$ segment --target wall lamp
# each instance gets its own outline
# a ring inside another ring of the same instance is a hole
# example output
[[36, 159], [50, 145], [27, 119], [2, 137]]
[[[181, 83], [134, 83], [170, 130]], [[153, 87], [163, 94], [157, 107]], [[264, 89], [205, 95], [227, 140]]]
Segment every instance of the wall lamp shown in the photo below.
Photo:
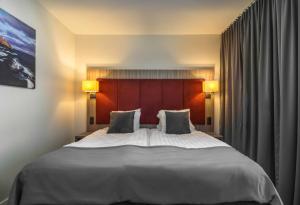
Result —
[[206, 98], [211, 98], [211, 94], [213, 94], [219, 92], [219, 81], [215, 80], [207, 80], [209, 81], [204, 81], [203, 84], [203, 92], [206, 93]]
[[214, 98], [213, 94], [219, 92], [219, 81], [215, 80], [208, 80], [203, 82], [203, 92], [205, 93], [206, 99], [210, 99], [208, 101], [210, 110], [209, 114], [206, 118], [206, 124], [212, 126], [213, 129], [214, 125], [213, 119], [214, 113]]
[[82, 91], [90, 94], [90, 99], [92, 99], [96, 98], [96, 94], [99, 90], [99, 82], [95, 80], [83, 80], [82, 83]]

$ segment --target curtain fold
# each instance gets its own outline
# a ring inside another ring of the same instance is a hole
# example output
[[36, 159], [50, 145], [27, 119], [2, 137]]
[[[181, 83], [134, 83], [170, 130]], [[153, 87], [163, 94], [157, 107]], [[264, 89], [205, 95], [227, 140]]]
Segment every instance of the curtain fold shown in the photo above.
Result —
[[279, 171], [279, 182], [278, 187], [283, 199], [288, 204], [292, 204], [293, 200], [295, 204], [299, 204], [300, 191], [296, 192], [300, 182], [299, 173], [300, 172], [299, 165], [299, 154], [300, 150], [299, 143], [299, 122], [300, 118], [299, 111], [300, 107], [299, 94], [299, 63], [298, 54], [299, 50], [298, 43], [298, 1], [286, 0], [288, 1], [280, 1], [282, 10], [281, 17], [280, 42], [281, 46], [280, 53], [280, 64], [279, 68], [280, 78], [280, 92], [282, 99], [280, 102], [280, 112], [281, 120], [279, 128], [280, 128], [280, 142]]
[[222, 34], [221, 53], [221, 132], [224, 136], [225, 141], [259, 163], [265, 170], [276, 185], [286, 205], [300, 205], [300, 73], [300, 50], [299, 41], [300, 37], [299, 0], [257, 0], [241, 17]]

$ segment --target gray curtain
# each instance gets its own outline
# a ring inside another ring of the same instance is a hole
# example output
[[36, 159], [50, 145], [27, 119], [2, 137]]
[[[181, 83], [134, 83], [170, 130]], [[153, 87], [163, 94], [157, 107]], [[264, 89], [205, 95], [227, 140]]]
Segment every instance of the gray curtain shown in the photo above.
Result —
[[221, 132], [224, 136], [226, 142], [258, 162], [266, 171], [276, 185], [282, 198], [286, 205], [300, 205], [300, 45], [300, 33], [299, 0], [257, 0], [248, 10], [222, 34], [221, 57]]

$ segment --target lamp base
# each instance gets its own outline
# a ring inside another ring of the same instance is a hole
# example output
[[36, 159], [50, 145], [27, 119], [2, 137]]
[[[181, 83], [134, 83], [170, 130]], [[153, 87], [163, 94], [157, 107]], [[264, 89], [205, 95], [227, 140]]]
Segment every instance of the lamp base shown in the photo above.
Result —
[[90, 93], [90, 99], [96, 99], [96, 93]]
[[211, 99], [212, 95], [211, 97], [211, 93], [206, 93], [205, 96], [206, 99]]

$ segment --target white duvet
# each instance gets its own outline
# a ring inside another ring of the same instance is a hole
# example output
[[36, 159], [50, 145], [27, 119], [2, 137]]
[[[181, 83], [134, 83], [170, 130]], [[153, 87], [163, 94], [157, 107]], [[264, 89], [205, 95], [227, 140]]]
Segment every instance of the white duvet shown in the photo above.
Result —
[[122, 134], [107, 134], [108, 127], [97, 131], [86, 137], [78, 142], [76, 142], [66, 145], [65, 147], [91, 148], [111, 147], [127, 145], [130, 145], [146, 147], [169, 146], [179, 147], [183, 148], [192, 149], [204, 148], [225, 146], [228, 147], [229, 145], [207, 134], [200, 131], [193, 131], [192, 133], [180, 135], [168, 134], [162, 132], [157, 129], [137, 129], [134, 133]]
[[65, 146], [66, 147], [71, 147], [92, 148], [111, 147], [127, 145], [144, 146], [148, 146], [148, 138], [147, 129], [139, 129], [134, 132], [135, 133], [119, 134], [107, 134], [107, 132], [108, 128], [104, 128], [92, 133], [83, 139], [77, 142], [72, 143]]
[[172, 146], [191, 149], [194, 148], [204, 148], [215, 147], [224, 146], [228, 147], [229, 145], [205, 133], [200, 131], [193, 131], [192, 133], [188, 134], [177, 135], [173, 134], [167, 134], [158, 130], [159, 129], [153, 129], [151, 132], [150, 141], [150, 145], [148, 146]]

